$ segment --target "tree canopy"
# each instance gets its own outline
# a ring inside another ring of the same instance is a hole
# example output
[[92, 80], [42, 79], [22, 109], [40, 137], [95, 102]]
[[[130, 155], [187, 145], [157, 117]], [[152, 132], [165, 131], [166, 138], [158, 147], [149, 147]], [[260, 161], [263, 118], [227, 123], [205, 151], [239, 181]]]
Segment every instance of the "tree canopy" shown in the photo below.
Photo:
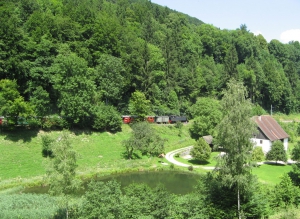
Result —
[[[0, 19], [2, 25], [0, 29], [0, 80], [14, 81], [19, 95], [15, 100], [15, 106], [19, 106], [14, 115], [25, 113], [31, 116], [46, 116], [50, 114], [58, 114], [74, 126], [92, 126], [95, 115], [95, 107], [101, 102], [111, 105], [121, 114], [138, 113], [142, 116], [151, 112], [159, 115], [166, 114], [190, 114], [189, 107], [195, 104], [199, 98], [213, 98], [220, 100], [222, 96], [222, 90], [231, 78], [242, 81], [248, 91], [247, 95], [253, 103], [269, 111], [271, 105], [276, 106], [276, 110], [285, 113], [299, 112], [300, 100], [299, 92], [300, 52], [299, 42], [282, 43], [277, 40], [267, 42], [262, 35], [256, 36], [248, 30], [245, 23], [234, 30], [222, 30], [181, 13], [145, 0], [133, 0], [115, 1], [109, 0], [73, 1], [23, 0], [1, 2]], [[151, 102], [140, 112], [133, 103], [133, 97], [137, 95]], [[7, 105], [3, 103], [0, 107], [3, 115]]]

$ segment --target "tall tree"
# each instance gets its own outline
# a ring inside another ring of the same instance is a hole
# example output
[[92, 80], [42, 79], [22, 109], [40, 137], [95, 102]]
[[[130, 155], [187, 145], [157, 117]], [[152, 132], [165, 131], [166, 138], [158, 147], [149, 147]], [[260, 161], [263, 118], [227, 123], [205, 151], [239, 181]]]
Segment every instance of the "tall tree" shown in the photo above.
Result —
[[226, 153], [225, 155], [221, 157], [217, 164], [217, 168], [219, 168], [219, 173], [224, 185], [234, 189], [237, 200], [237, 210], [240, 219], [242, 218], [241, 203], [241, 194], [244, 192], [251, 177], [251, 171], [250, 167], [251, 155], [250, 151], [253, 149], [253, 143], [249, 140], [255, 131], [255, 123], [250, 119], [251, 111], [251, 103], [247, 98], [247, 93], [246, 89], [241, 82], [238, 82], [232, 78], [227, 85], [227, 89], [223, 93], [223, 97], [221, 102], [224, 115], [224, 117], [217, 127], [217, 137], [219, 145], [223, 147]]
[[226, 55], [224, 61], [224, 65], [226, 73], [227, 80], [228, 78], [235, 77], [233, 78], [237, 79], [237, 71], [236, 67], [238, 63], [238, 56], [237, 51], [234, 45], [231, 45], [228, 49], [226, 53]]
[[70, 137], [70, 132], [64, 131], [57, 141], [52, 145], [53, 156], [47, 170], [47, 174], [49, 181], [49, 186], [50, 184], [49, 190], [50, 194], [55, 195], [60, 195], [65, 198], [66, 210], [66, 215], [68, 219], [68, 205], [69, 195], [74, 194], [74, 192], [80, 188], [81, 182], [76, 178], [77, 158], [77, 153], [73, 149]]
[[95, 85], [91, 78], [93, 70], [88, 68], [86, 62], [75, 54], [70, 52], [68, 48], [62, 47], [61, 52], [56, 58], [54, 64], [51, 66], [52, 80], [54, 84], [54, 87], [58, 94], [58, 106], [61, 110], [61, 114], [67, 117], [68, 120], [76, 124], [85, 125], [89, 120], [90, 115], [92, 114], [95, 101]]
[[125, 70], [122, 64], [122, 60], [118, 58], [114, 57], [110, 55], [101, 55], [94, 75], [94, 79], [96, 83], [97, 89], [97, 91], [106, 103], [110, 102], [114, 103], [116, 101], [120, 100], [125, 86], [124, 81], [124, 72]]
[[146, 99], [145, 94], [139, 91], [135, 91], [132, 95], [129, 102], [129, 112], [133, 115], [134, 115], [138, 116], [140, 120], [143, 120], [150, 112], [150, 101]]

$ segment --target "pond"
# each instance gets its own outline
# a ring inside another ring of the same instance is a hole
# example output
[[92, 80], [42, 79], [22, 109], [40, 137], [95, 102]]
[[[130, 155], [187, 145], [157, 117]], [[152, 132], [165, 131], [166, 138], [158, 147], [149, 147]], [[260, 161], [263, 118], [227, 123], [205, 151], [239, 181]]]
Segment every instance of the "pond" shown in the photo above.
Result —
[[[104, 177], [100, 177], [95, 180], [106, 182], [111, 180], [115, 180], [121, 184], [121, 188], [125, 187], [132, 183], [146, 183], [149, 187], [154, 188], [161, 183], [170, 193], [179, 194], [186, 194], [192, 192], [197, 184], [198, 180], [200, 179], [199, 175], [187, 172], [169, 171], [157, 171], [155, 172], [136, 172], [119, 174], [111, 175]], [[24, 193], [47, 193], [49, 187], [33, 187], [31, 188], [24, 189]], [[84, 183], [88, 185], [88, 182]]]

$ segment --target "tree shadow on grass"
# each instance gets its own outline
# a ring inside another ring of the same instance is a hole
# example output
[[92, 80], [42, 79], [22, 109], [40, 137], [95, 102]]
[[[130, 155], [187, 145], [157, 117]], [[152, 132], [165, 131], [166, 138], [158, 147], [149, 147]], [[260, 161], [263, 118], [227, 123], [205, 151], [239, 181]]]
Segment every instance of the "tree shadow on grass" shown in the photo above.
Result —
[[[141, 158], [143, 157], [138, 154], [134, 152], [133, 152], [131, 160], [140, 159], [143, 159]], [[128, 155], [126, 151], [125, 151], [121, 153], [121, 157], [127, 160], [130, 160], [128, 157]]]
[[27, 142], [31, 142], [32, 138], [38, 137], [37, 136], [40, 130], [36, 129], [25, 129], [21, 128], [23, 129], [17, 129], [9, 131], [9, 130], [2, 131], [1, 130], [0, 135], [5, 136], [4, 139], [5, 140], [13, 141], [14, 142], [23, 141], [23, 143]]
[[203, 161], [192, 159], [190, 160], [188, 160], [188, 162], [194, 165], [207, 165], [211, 163], [208, 161]]
[[287, 164], [280, 163], [272, 162], [266, 162], [263, 164], [271, 166], [286, 166]]
[[90, 129], [85, 128], [87, 129], [73, 128], [69, 130], [71, 131], [70, 132], [74, 133], [76, 136], [83, 135], [81, 134], [90, 135], [94, 132]]

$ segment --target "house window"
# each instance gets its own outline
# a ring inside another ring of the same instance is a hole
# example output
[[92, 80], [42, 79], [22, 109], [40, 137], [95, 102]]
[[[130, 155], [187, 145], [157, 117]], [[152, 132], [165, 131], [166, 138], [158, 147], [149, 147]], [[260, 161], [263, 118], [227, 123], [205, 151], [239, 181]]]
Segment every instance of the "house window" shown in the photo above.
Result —
[[260, 144], [263, 144], [263, 140], [260, 140]]

